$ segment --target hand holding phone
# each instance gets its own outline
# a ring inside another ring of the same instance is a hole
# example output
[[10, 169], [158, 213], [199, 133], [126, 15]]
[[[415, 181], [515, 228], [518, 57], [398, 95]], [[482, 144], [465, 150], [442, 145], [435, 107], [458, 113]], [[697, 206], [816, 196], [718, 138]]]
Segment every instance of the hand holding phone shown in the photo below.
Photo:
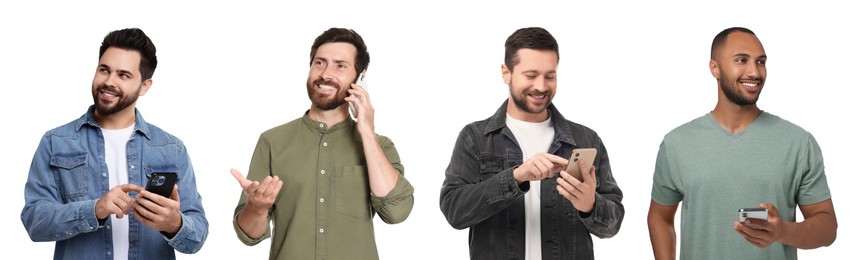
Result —
[[[357, 80], [355, 84], [359, 85], [366, 91], [368, 91], [367, 86], [364, 79], [365, 75], [365, 72], [361, 72], [363, 73], [360, 73]], [[357, 113], [355, 104], [351, 102], [349, 102], [349, 110], [351, 118], [357, 121]]]
[[567, 165], [566, 172], [568, 173], [583, 183], [583, 174], [580, 169], [579, 162], [582, 158], [588, 165], [588, 170], [593, 164], [595, 158], [597, 154], [597, 149], [593, 148], [576, 148], [578, 149], [573, 149], [572, 154]]
[[156, 172], [152, 173], [146, 186], [145, 190], [155, 193], [167, 198], [171, 198], [170, 197], [173, 191], [174, 186], [177, 181], [177, 174], [172, 172]]
[[[768, 209], [764, 208], [740, 208], [738, 211], [738, 221], [744, 224], [744, 223], [747, 218], [760, 219], [758, 220], [768, 221]], [[747, 226], [755, 229], [759, 229], [758, 227], [753, 225], [747, 224]]]

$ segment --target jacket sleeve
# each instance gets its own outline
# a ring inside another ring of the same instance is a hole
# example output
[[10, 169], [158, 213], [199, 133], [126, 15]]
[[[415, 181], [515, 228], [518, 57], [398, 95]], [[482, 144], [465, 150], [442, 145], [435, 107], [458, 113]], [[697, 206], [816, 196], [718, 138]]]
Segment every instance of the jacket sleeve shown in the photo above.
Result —
[[580, 213], [578, 214], [590, 233], [600, 238], [609, 238], [614, 236], [619, 232], [624, 216], [624, 207], [621, 202], [623, 196], [622, 192], [612, 174], [610, 163], [607, 151], [603, 143], [598, 138], [599, 148], [599, 153], [596, 165], [597, 186], [595, 196], [596, 198], [594, 208], [587, 217]]
[[168, 244], [181, 253], [191, 254], [199, 251], [207, 238], [209, 226], [202, 204], [202, 197], [198, 192], [193, 168], [187, 151], [183, 143], [179, 142], [179, 155], [180, 160], [179, 171], [181, 177], [178, 184], [181, 207], [181, 211], [183, 224], [178, 233], [172, 238], [167, 238]]
[[66, 240], [79, 234], [97, 231], [100, 225], [95, 215], [95, 205], [97, 200], [84, 200], [65, 203], [61, 196], [51, 163], [67, 168], [82, 167], [86, 160], [86, 154], [68, 155], [51, 159], [51, 135], [46, 134], [41, 140], [32, 161], [25, 187], [25, 204], [21, 214], [21, 220], [31, 239], [37, 242]]
[[394, 224], [403, 222], [410, 214], [412, 210], [414, 202], [413, 194], [415, 189], [404, 176], [404, 167], [401, 163], [398, 153], [392, 141], [388, 138], [384, 138], [381, 144], [383, 151], [393, 167], [400, 175], [393, 189], [384, 197], [379, 197], [372, 195], [370, 197], [372, 208], [377, 212], [379, 216], [385, 223]]
[[472, 135], [476, 130], [471, 126], [467, 126], [460, 133], [457, 139], [450, 162], [445, 172], [445, 179], [442, 186], [440, 196], [440, 207], [449, 224], [456, 229], [464, 229], [475, 225], [503, 210], [513, 203], [529, 189], [529, 182], [524, 182], [521, 186], [517, 185], [512, 173], [515, 167], [504, 169], [501, 158], [485, 158], [485, 162], [481, 163], [480, 153]]

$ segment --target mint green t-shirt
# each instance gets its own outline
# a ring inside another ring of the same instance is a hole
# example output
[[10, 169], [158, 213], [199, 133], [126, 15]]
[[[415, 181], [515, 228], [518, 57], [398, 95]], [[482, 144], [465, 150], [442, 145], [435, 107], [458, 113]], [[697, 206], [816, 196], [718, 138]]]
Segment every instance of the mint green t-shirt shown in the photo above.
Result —
[[796, 206], [815, 204], [831, 197], [824, 172], [823, 158], [819, 146], [812, 135], [798, 126], [764, 111], [754, 122], [741, 132], [735, 135], [722, 128], [709, 113], [673, 130], [665, 136], [658, 152], [651, 197], [657, 203], [663, 205], [675, 205], [681, 201], [680, 259], [796, 259], [796, 248], [775, 242], [766, 248], [759, 248], [749, 243], [732, 228], [732, 222], [738, 219], [738, 209], [745, 207], [759, 207], [759, 203], [771, 203], [776, 206], [783, 220], [794, 222], [796, 218]]

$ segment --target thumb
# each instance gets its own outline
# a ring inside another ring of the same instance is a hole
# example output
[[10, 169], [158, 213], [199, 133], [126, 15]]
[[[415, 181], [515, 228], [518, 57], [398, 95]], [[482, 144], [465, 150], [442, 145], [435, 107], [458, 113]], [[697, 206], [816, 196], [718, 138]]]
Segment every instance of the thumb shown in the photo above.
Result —
[[173, 190], [170, 196], [170, 200], [171, 199], [175, 201], [180, 202], [180, 197], [178, 191], [178, 186], [176, 185], [174, 185]]
[[592, 167], [592, 162], [587, 162], [583, 159], [579, 160], [579, 162], [581, 169], [583, 181], [583, 182], [588, 183], [592, 183], [595, 179], [595, 170], [593, 166]]

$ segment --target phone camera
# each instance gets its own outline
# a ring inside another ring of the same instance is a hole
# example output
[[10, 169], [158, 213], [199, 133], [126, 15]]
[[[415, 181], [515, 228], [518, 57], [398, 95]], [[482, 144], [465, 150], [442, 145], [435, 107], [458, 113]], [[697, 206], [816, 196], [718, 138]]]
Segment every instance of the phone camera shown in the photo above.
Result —
[[152, 182], [153, 185], [158, 186], [162, 186], [165, 182], [166, 177], [161, 175], [157, 175], [153, 177], [155, 178]]

